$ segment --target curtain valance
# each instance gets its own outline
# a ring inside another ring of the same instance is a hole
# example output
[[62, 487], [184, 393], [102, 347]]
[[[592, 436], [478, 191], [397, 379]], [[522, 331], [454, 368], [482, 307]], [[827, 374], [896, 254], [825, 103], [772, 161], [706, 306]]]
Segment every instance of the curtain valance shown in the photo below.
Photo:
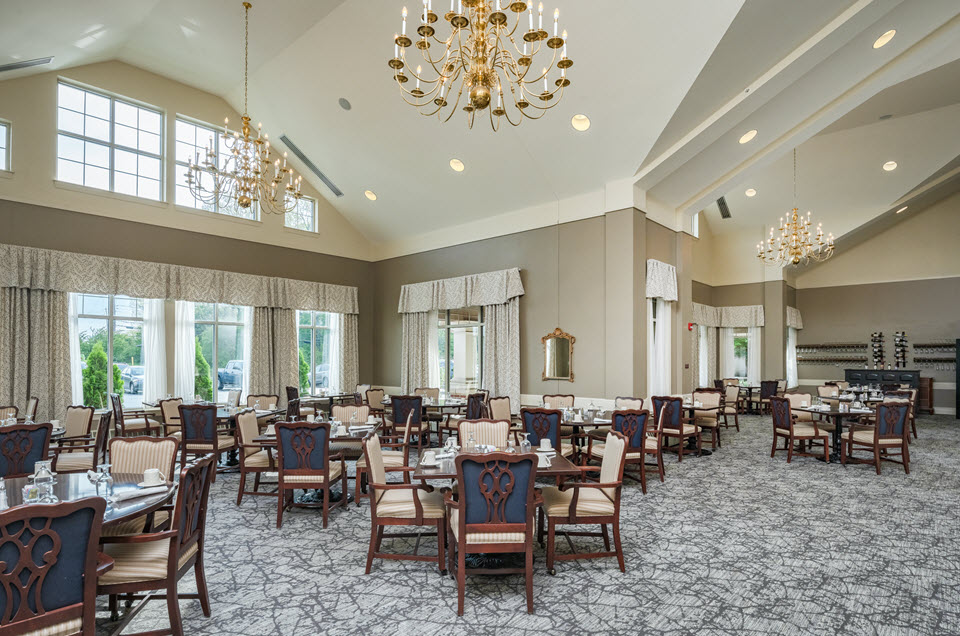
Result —
[[426, 282], [404, 285], [401, 290], [398, 313], [413, 313], [460, 308], [481, 305], [499, 305], [524, 294], [519, 267], [511, 269]]
[[798, 329], [803, 329], [803, 325], [801, 315], [798, 309], [793, 307], [788, 306], [786, 309], [786, 326]]
[[0, 244], [0, 287], [25, 288], [69, 292], [128, 295], [134, 297], [222, 303], [237, 305], [323, 311], [344, 314], [358, 314], [357, 288], [353, 287], [274, 277], [247, 274], [19, 246]]
[[750, 306], [728, 306], [719, 308], [722, 327], [764, 327], [764, 310], [762, 305], [752, 305]]
[[667, 301], [678, 301], [676, 267], [654, 259], [648, 259], [646, 273], [646, 298], [662, 298]]
[[692, 303], [692, 322], [700, 326], [717, 327], [721, 327], [721, 312], [720, 308], [698, 303]]

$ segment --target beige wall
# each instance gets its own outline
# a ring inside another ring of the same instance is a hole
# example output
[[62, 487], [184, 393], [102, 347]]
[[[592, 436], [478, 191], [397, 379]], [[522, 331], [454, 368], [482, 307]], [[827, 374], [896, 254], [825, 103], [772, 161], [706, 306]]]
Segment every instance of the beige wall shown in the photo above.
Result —
[[23, 203], [0, 200], [0, 242], [12, 244], [132, 259], [355, 286], [359, 288], [359, 349], [361, 382], [368, 382], [373, 373], [373, 343], [375, 285], [371, 263], [362, 261], [187, 231], [170, 227], [161, 227], [95, 215], [88, 215]]
[[[0, 173], [0, 199], [30, 203], [97, 216], [130, 220], [158, 227], [174, 227], [204, 234], [258, 242], [293, 249], [363, 259], [371, 257], [369, 242], [315, 190], [306, 184], [305, 193], [318, 201], [319, 234], [285, 228], [282, 215], [264, 215], [261, 221], [249, 221], [175, 206], [173, 170], [175, 129], [174, 122], [178, 114], [219, 126], [227, 116], [235, 124], [240, 118], [221, 98], [125, 64], [113, 61], [78, 67], [0, 82], [0, 117], [12, 123], [12, 173]], [[156, 202], [70, 185], [56, 185], [57, 82], [58, 76], [158, 107], [164, 112], [165, 202]], [[270, 131], [277, 137], [282, 131]]]
[[873, 237], [852, 247], [840, 250], [828, 261], [801, 271], [797, 276], [797, 288], [809, 288], [952, 277], [960, 276], [960, 251], [957, 247], [957, 239], [960, 235], [960, 193], [913, 215], [908, 211], [905, 219]]

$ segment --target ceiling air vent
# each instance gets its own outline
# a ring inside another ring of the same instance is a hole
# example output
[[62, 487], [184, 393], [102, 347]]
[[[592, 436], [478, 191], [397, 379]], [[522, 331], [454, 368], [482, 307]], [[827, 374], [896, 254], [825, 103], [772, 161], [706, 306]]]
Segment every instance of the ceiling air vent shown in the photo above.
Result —
[[30, 67], [48, 64], [54, 60], [53, 56], [38, 58], [30, 60], [24, 60], [2, 65], [0, 65], [0, 73], [17, 70]]
[[323, 172], [319, 170], [291, 140], [285, 135], [281, 135], [280, 139], [301, 162], [314, 174], [338, 197], [342, 197], [343, 193]]
[[720, 197], [717, 201], [718, 209], [719, 207], [720, 214], [723, 219], [728, 219], [732, 217], [730, 210], [726, 201], [724, 197]]

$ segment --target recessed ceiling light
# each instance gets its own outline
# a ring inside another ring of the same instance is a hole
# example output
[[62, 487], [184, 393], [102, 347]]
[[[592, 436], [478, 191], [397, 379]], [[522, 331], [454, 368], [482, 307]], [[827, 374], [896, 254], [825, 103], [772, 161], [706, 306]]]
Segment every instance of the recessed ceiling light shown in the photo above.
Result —
[[366, 190], [364, 194], [368, 199], [372, 201], [376, 201], [377, 199], [377, 194], [370, 190]]
[[895, 161], [889, 161], [885, 163], [884, 162], [883, 166], [883, 170], [887, 171], [891, 171], [895, 170], [898, 166], [897, 162]]
[[874, 41], [873, 48], [878, 49], [884, 46], [892, 40], [896, 33], [896, 29], [891, 29], [884, 33], [878, 38]]
[[907, 210], [908, 206], [903, 206], [903, 207], [898, 210], [897, 210], [896, 214], [898, 214], [906, 210]]
[[754, 197], [757, 193], [756, 189], [750, 188], [745, 191], [745, 195], [748, 197]]
[[580, 132], [585, 132], [590, 128], [591, 124], [590, 119], [586, 115], [582, 114], [577, 114], [572, 117], [571, 121], [572, 127], [576, 130]]
[[350, 102], [345, 98], [341, 97], [338, 101], [339, 105], [343, 110], [347, 111], [351, 110], [352, 106]]
[[452, 169], [457, 172], [463, 172], [465, 168], [464, 163], [458, 159], [454, 158], [450, 160], [449, 164]]
[[739, 142], [741, 144], [745, 144], [749, 142], [754, 139], [758, 131], [754, 129], [747, 132], [740, 137]]

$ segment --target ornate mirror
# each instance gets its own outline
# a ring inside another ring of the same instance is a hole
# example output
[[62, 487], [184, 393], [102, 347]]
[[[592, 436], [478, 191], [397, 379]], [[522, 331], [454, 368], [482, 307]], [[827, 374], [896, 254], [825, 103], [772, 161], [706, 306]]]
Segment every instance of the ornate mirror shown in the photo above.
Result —
[[544, 346], [544, 368], [542, 380], [559, 380], [574, 381], [573, 364], [573, 346], [576, 341], [575, 337], [563, 331], [558, 327], [552, 332], [548, 334], [541, 339]]

